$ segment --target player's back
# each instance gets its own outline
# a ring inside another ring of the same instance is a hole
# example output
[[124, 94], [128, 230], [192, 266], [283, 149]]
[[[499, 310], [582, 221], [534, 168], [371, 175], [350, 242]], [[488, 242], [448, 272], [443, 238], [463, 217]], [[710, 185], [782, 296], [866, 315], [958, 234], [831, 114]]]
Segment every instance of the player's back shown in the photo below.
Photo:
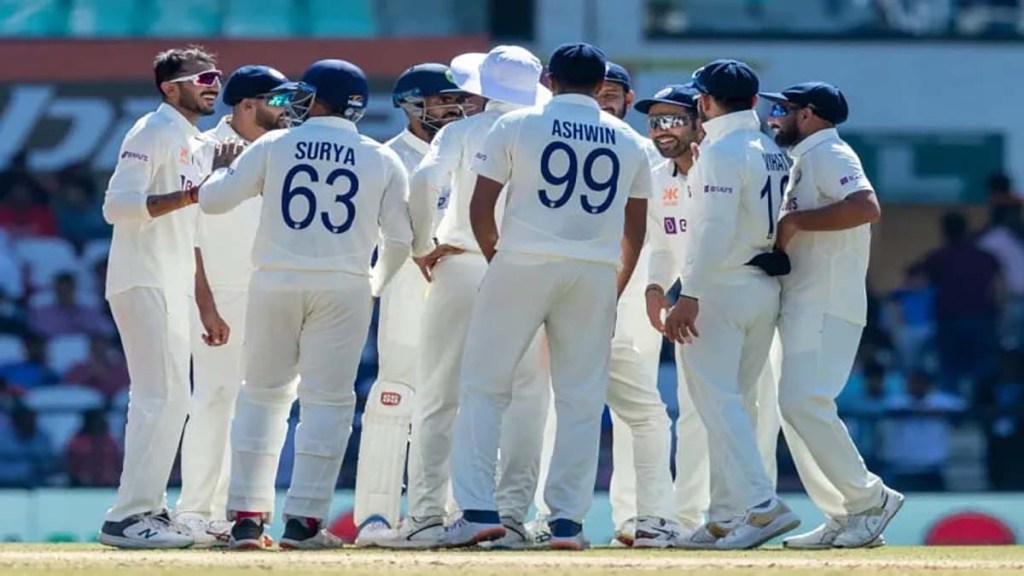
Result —
[[[555, 96], [548, 104], [507, 114], [498, 121], [491, 133], [502, 132], [511, 165], [506, 191], [507, 198], [498, 251], [558, 256], [618, 265], [620, 259], [620, 245], [624, 224], [624, 207], [630, 196], [647, 198], [650, 193], [650, 168], [641, 138], [622, 121], [600, 110], [592, 98], [574, 93]], [[484, 147], [485, 155], [499, 153], [489, 145]], [[478, 158], [478, 165], [488, 163], [488, 158]]]
[[353, 123], [334, 117], [316, 117], [293, 129], [267, 134], [260, 144], [266, 147], [266, 178], [263, 184], [264, 201], [253, 257], [256, 270], [284, 270], [318, 272], [341, 272], [367, 276], [370, 257], [378, 239], [379, 223], [389, 205], [404, 207], [404, 185], [395, 190], [396, 172], [404, 169], [394, 152], [357, 132]]

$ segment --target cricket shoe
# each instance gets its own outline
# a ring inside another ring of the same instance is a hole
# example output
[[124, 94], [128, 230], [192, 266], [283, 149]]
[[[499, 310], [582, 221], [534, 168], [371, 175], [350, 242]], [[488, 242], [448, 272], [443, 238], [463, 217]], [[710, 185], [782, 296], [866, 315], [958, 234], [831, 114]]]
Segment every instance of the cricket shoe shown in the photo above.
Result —
[[381, 542], [393, 539], [395, 536], [395, 531], [385, 519], [378, 515], [373, 515], [368, 518], [359, 526], [355, 544], [358, 547], [377, 547], [381, 545]]
[[901, 508], [905, 499], [904, 495], [885, 486], [881, 505], [862, 513], [849, 515], [846, 519], [844, 530], [835, 538], [834, 546], [838, 548], [857, 548], [864, 547], [871, 543], [882, 534], [892, 519]]
[[674, 522], [659, 517], [644, 517], [636, 520], [632, 548], [667, 548], [673, 545], [680, 532], [680, 526]]
[[682, 529], [673, 541], [672, 548], [698, 550], [709, 550], [716, 549], [716, 544], [718, 540], [726, 536], [735, 525], [734, 521], [728, 522], [707, 522], [706, 524], [690, 529]]
[[635, 533], [638, 520], [634, 517], [627, 520], [619, 527], [615, 531], [613, 539], [609, 542], [609, 547], [618, 548], [629, 548], [634, 545]]
[[257, 514], [240, 513], [232, 525], [228, 546], [231, 550], [263, 550], [268, 548], [266, 536], [264, 530], [263, 515]]
[[131, 516], [120, 521], [105, 521], [97, 538], [100, 543], [113, 547], [133, 549], [173, 549], [190, 547], [194, 542], [191, 531], [170, 520], [166, 513], [156, 514], [151, 513]]
[[538, 518], [526, 524], [527, 531], [530, 536], [535, 547], [546, 547], [551, 539], [551, 532], [547, 520], [543, 518]]
[[773, 498], [768, 501], [749, 510], [743, 520], [725, 535], [716, 541], [715, 548], [731, 550], [750, 549], [757, 548], [773, 538], [792, 530], [800, 525], [800, 520], [779, 498]]
[[[845, 518], [828, 518], [826, 522], [809, 532], [787, 538], [783, 542], [783, 548], [794, 550], [825, 550], [833, 548], [836, 537], [841, 533], [845, 526]], [[864, 548], [872, 548], [884, 546], [885, 542], [883, 537], [879, 536]]]
[[218, 533], [212, 529], [212, 523], [207, 521], [202, 515], [195, 513], [181, 513], [175, 515], [174, 521], [188, 530], [194, 541], [192, 548], [199, 549], [207, 549], [226, 546], [227, 542], [218, 538]]
[[391, 538], [378, 541], [378, 546], [383, 548], [406, 549], [427, 549], [441, 547], [445, 531], [443, 518], [439, 516], [434, 516], [419, 518], [409, 516], [402, 521], [397, 530], [393, 532]]
[[503, 517], [500, 522], [505, 529], [505, 535], [498, 539], [493, 541], [480, 543], [480, 547], [492, 550], [520, 550], [531, 549], [536, 547], [535, 539], [526, 526], [521, 522], [507, 517]]
[[557, 550], [566, 550], [581, 551], [589, 548], [589, 543], [584, 536], [582, 524], [566, 519], [557, 519], [549, 522], [551, 537], [548, 544], [549, 548]]
[[471, 546], [500, 539], [506, 535], [506, 529], [502, 524], [496, 511], [465, 510], [459, 519], [445, 527], [442, 545], [451, 548]]
[[342, 548], [344, 544], [342, 540], [325, 529], [321, 528], [322, 523], [319, 519], [291, 517], [287, 519], [284, 532], [280, 541], [280, 549], [285, 550], [329, 550]]

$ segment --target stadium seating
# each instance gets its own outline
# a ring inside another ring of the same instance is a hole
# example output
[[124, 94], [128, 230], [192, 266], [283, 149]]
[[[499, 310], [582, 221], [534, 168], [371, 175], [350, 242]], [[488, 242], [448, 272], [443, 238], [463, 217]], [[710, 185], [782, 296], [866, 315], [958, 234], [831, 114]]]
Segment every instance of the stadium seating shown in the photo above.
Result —
[[129, 400], [129, 389], [123, 389], [112, 397], [109, 410], [107, 414], [107, 420], [111, 435], [121, 444], [123, 445], [127, 420], [127, 412]]
[[309, 34], [318, 37], [373, 37], [377, 31], [373, 10], [372, 0], [309, 0]]
[[55, 372], [62, 375], [79, 362], [86, 360], [89, 356], [89, 337], [85, 335], [68, 335], [55, 337], [48, 342], [47, 346], [48, 366]]
[[222, 14], [219, 3], [208, 0], [151, 0], [150, 11], [145, 30], [146, 36], [159, 37], [191, 37], [214, 36], [219, 34]]
[[295, 35], [294, 24], [296, 17], [296, 11], [291, 0], [259, 0], [257, 10], [252, 0], [227, 0], [222, 29], [223, 35], [230, 37], [286, 37]]
[[685, 8], [690, 30], [697, 30], [709, 32], [720, 32], [724, 31], [737, 32], [753, 32], [761, 29], [761, 24], [751, 13], [749, 0], [688, 0], [679, 4]]
[[103, 408], [105, 400], [99, 392], [85, 386], [70, 384], [36, 388], [27, 392], [24, 398], [25, 405], [38, 413], [39, 427], [49, 435], [54, 447], [59, 451], [63, 450], [69, 440], [82, 426], [82, 412], [89, 410]]
[[29, 270], [29, 282], [33, 288], [45, 288], [51, 285], [54, 277], [61, 272], [75, 272], [80, 268], [74, 248], [67, 240], [56, 238], [29, 238], [15, 242], [14, 250], [19, 260], [25, 263]]
[[0, 335], [0, 366], [20, 362], [26, 359], [26, 351], [22, 339], [16, 336], [6, 335]]
[[121, 37], [138, 35], [142, 29], [140, 25], [144, 14], [145, 4], [134, 0], [73, 0], [68, 23], [69, 33], [73, 36], [102, 37]]
[[9, 36], [48, 36], [63, 35], [66, 31], [67, 17], [61, 0], [0, 0], [0, 35]]

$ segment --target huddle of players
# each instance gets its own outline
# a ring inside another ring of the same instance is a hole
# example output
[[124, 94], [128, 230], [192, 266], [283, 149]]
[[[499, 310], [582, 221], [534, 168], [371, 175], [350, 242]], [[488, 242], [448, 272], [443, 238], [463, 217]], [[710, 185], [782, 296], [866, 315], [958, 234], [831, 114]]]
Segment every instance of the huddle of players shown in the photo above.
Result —
[[[276, 80], [242, 95], [256, 108], [303, 123], [256, 138], [235, 161], [235, 145], [203, 148], [210, 177], [199, 187], [162, 195], [201, 207], [205, 219], [233, 217], [246, 206], [256, 210], [251, 279], [234, 323], [211, 312], [204, 280], [195, 284], [206, 344], [221, 344], [244, 323], [245, 347], [233, 354], [242, 385], [231, 430], [232, 461], [228, 496], [225, 451], [233, 390], [212, 374], [208, 381], [228, 402], [193, 451], [204, 454], [206, 476], [186, 474], [177, 516], [172, 521], [160, 506], [129, 515], [111, 510], [100, 541], [129, 548], [228, 544], [236, 548], [264, 548], [274, 499], [273, 485], [291, 403], [298, 396], [302, 412], [281, 547], [303, 549], [338, 548], [340, 541], [323, 529], [355, 409], [352, 385], [369, 322], [371, 296], [381, 296], [380, 369], [364, 414], [356, 493], [357, 545], [405, 548], [471, 546], [585, 549], [582, 523], [592, 499], [603, 405], [611, 406], [615, 425], [615, 471], [611, 490], [618, 541], [636, 547], [752, 549], [800, 524], [774, 491], [774, 454], [780, 419], [807, 491], [829, 520], [810, 533], [785, 540], [793, 548], [874, 547], [904, 498], [867, 471], [835, 412], [834, 399], [846, 380], [863, 324], [869, 226], [879, 215], [877, 201], [856, 157], [833, 129], [847, 117], [846, 101], [834, 86], [810, 82], [765, 97], [773, 102], [770, 124], [788, 157], [762, 132], [755, 112], [758, 79], [744, 63], [720, 59], [698, 70], [690, 84], [668, 86], [634, 107], [648, 116], [649, 143], [621, 121], [633, 99], [628, 74], [591, 45], [569, 44], [556, 49], [547, 66], [552, 94], [541, 83], [542, 65], [531, 53], [514, 45], [411, 68], [398, 79], [392, 100], [409, 115], [409, 128], [383, 146], [358, 134], [355, 125], [369, 95], [360, 69], [340, 60], [317, 61], [296, 84]], [[676, 341], [680, 404], [675, 488], [669, 473], [670, 424], [655, 387], [661, 335]], [[409, 511], [399, 523], [399, 506], [407, 445]], [[199, 429], [200, 352], [189, 427]], [[681, 298], [670, 308], [664, 293], [681, 280]], [[541, 515], [527, 527], [525, 517], [534, 498]], [[378, 262], [369, 275], [364, 265], [377, 245]], [[190, 493], [202, 493], [201, 506], [184, 506]], [[246, 67], [230, 78], [224, 91], [227, 98]], [[119, 500], [130, 473], [128, 449]], [[777, 328], [776, 353], [767, 358]]]

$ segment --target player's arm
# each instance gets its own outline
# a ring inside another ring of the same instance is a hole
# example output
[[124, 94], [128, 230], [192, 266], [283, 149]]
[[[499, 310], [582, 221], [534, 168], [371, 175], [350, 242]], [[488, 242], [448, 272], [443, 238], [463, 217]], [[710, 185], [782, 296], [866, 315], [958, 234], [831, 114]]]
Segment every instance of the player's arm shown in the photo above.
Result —
[[474, 154], [471, 168], [478, 176], [470, 205], [470, 218], [472, 230], [482, 252], [489, 262], [494, 256], [499, 236], [498, 226], [495, 217], [495, 208], [502, 189], [512, 176], [512, 154], [514, 139], [517, 128], [509, 124], [507, 117], [498, 120], [488, 133], [480, 150]]
[[649, 237], [649, 257], [647, 285], [645, 291], [646, 307], [649, 321], [656, 330], [663, 332], [662, 312], [667, 309], [667, 303], [666, 294], [678, 276], [678, 264], [675, 260], [670, 241], [668, 236], [661, 227], [662, 223], [658, 222], [648, 210], [648, 226], [652, 231]]
[[387, 179], [381, 201], [378, 220], [380, 231], [380, 243], [378, 249], [378, 260], [371, 274], [371, 290], [373, 296], [378, 297], [409, 256], [410, 248], [414, 233], [410, 220], [409, 210], [406, 200], [408, 193], [408, 181], [405, 169], [397, 155], [387, 147], [380, 147], [381, 157], [384, 164], [384, 172]]
[[205, 214], [222, 214], [228, 212], [246, 199], [257, 196], [262, 192], [267, 166], [268, 140], [261, 139], [245, 148], [229, 167], [216, 168], [217, 164], [215, 160], [215, 169], [205, 182], [200, 185], [198, 197], [200, 208]]
[[165, 215], [196, 202], [194, 189], [155, 195], [146, 194], [151, 186], [157, 170], [157, 163], [165, 160], [166, 151], [162, 145], [158, 129], [148, 126], [131, 133], [125, 138], [120, 150], [119, 159], [106, 191], [102, 208], [104, 219], [111, 224], [123, 222], [143, 222]]
[[619, 271], [617, 279], [617, 294], [621, 296], [635, 269], [646, 236], [648, 213], [647, 199], [651, 196], [652, 184], [651, 176], [652, 172], [648, 157], [641, 143], [639, 151], [639, 165], [632, 180], [628, 199], [625, 208], [624, 230], [621, 245], [621, 256], [622, 266]]
[[209, 346], [219, 346], [227, 343], [230, 335], [230, 328], [219, 314], [205, 271], [201, 250], [197, 247], [195, 251], [196, 272], [195, 279], [195, 297], [201, 320], [205, 332], [202, 336], [204, 342]]
[[462, 142], [457, 130], [451, 130], [449, 125], [442, 128], [435, 136], [427, 153], [409, 177], [409, 188], [408, 203], [413, 226], [413, 256], [420, 257], [429, 254], [433, 248], [433, 236], [434, 220], [440, 195], [445, 186], [450, 184], [462, 154]]

